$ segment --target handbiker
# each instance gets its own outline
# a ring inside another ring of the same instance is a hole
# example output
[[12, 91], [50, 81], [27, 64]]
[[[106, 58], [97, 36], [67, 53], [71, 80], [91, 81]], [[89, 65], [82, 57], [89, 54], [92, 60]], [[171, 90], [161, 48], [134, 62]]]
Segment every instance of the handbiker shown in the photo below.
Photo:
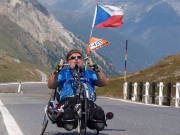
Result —
[[[73, 49], [68, 52], [68, 53], [66, 57], [66, 60], [69, 66], [69, 69], [65, 68], [63, 69], [64, 64], [64, 60], [60, 59], [58, 67], [59, 70], [57, 70], [49, 77], [48, 82], [48, 88], [50, 89], [54, 89], [58, 87], [60, 88], [60, 101], [58, 105], [57, 104], [57, 108], [63, 107], [64, 111], [64, 113], [55, 118], [57, 119], [57, 123], [56, 121], [57, 126], [63, 127], [67, 130], [70, 131], [73, 129], [77, 128], [77, 122], [72, 122], [64, 123], [62, 126], [62, 123], [59, 123], [60, 119], [68, 120], [75, 119], [75, 112], [73, 108], [74, 97], [76, 94], [76, 90], [74, 84], [69, 80], [73, 77], [72, 72], [73, 70], [73, 73], [75, 69], [75, 65], [79, 67], [83, 67], [83, 62], [82, 53], [77, 49]], [[83, 74], [83, 78], [87, 78], [86, 84], [87, 84], [90, 96], [90, 99], [88, 105], [90, 109], [89, 110], [89, 118], [92, 119], [98, 120], [105, 121], [105, 114], [102, 108], [94, 103], [96, 99], [95, 90], [95, 86], [97, 86], [102, 87], [107, 85], [107, 80], [103, 72], [98, 68], [97, 64], [94, 64], [92, 60], [90, 58], [88, 64], [89, 65], [91, 69], [83, 70], [82, 69]], [[99, 131], [103, 130], [105, 126], [105, 123], [101, 122], [93, 122], [89, 120], [87, 124], [88, 128], [93, 129], [95, 129]]]

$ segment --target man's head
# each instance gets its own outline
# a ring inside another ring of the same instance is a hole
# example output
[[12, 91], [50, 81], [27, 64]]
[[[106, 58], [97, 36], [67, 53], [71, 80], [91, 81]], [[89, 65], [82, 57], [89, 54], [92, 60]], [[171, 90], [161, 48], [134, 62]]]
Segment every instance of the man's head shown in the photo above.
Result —
[[66, 57], [66, 59], [70, 67], [70, 68], [74, 68], [76, 64], [79, 66], [83, 66], [82, 54], [81, 54], [80, 50], [76, 49], [73, 49], [69, 51]]

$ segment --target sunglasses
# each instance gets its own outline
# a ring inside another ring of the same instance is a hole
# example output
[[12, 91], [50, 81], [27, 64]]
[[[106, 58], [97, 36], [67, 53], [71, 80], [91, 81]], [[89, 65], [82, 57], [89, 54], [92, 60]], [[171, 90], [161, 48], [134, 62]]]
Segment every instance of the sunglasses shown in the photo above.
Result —
[[83, 59], [82, 58], [81, 56], [71, 56], [69, 60], [79, 59]]

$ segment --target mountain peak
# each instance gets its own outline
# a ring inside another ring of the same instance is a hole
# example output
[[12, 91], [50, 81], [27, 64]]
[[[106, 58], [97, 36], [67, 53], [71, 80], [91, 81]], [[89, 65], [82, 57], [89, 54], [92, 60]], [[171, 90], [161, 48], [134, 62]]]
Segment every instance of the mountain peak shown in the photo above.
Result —
[[159, 3], [159, 4], [155, 6], [145, 14], [145, 16], [142, 20], [141, 22], [140, 20], [141, 25], [146, 25], [148, 24], [152, 26], [169, 26], [173, 24], [174, 25], [178, 25], [180, 24], [180, 20], [179, 17], [173, 7], [166, 2], [163, 2]]

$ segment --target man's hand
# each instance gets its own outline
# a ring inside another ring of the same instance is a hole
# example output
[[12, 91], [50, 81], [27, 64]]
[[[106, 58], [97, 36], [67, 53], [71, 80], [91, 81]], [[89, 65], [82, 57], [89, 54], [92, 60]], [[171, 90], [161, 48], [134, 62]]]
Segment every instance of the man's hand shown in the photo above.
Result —
[[55, 70], [56, 72], [60, 72], [60, 70], [62, 70], [64, 66], [64, 60], [60, 59], [60, 61], [57, 61], [55, 66]]
[[97, 66], [97, 61], [90, 59], [89, 60], [89, 64], [90, 68], [97, 72], [99, 71], [98, 64]]
[[107, 85], [107, 81], [106, 77], [103, 72], [99, 70], [98, 66], [96, 61], [94, 60], [89, 59], [88, 65], [89, 63], [90, 68], [94, 70], [97, 76], [97, 85], [100, 87], [106, 86]]

